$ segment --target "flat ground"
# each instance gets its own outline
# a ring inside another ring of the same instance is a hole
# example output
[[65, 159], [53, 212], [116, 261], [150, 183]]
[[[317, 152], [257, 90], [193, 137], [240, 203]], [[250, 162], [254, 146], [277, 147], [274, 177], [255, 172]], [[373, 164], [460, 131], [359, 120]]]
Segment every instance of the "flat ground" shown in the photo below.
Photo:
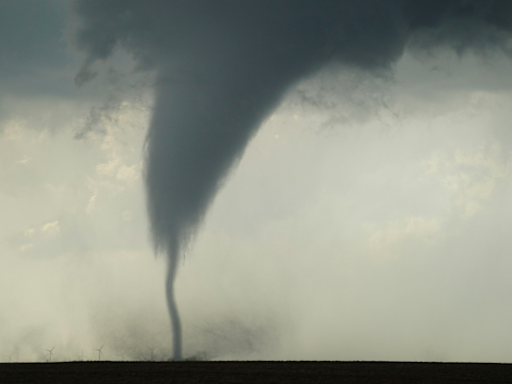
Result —
[[512, 364], [451, 363], [351, 362], [67, 362], [65, 363], [8, 363], [0, 364], [0, 383], [118, 383], [130, 384], [135, 383], [295, 383], [395, 383], [512, 383]]

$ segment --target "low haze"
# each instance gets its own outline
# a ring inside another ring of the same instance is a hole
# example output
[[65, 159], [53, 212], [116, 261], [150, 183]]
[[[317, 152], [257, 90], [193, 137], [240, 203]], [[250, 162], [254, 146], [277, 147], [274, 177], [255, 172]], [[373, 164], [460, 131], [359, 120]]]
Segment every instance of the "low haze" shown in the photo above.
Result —
[[[502, 51], [462, 53], [443, 48], [426, 53], [411, 47], [384, 73], [330, 65], [299, 81], [286, 92], [276, 109], [269, 113], [211, 204], [195, 241], [187, 246], [174, 284], [183, 327], [183, 355], [215, 359], [282, 359], [450, 361], [512, 362], [512, 285], [511, 281], [512, 169], [512, 62]], [[97, 77], [76, 88], [74, 82], [86, 59], [73, 43], [75, 17], [67, 1], [43, 1], [48, 12], [26, 13], [10, 8], [15, 1], [0, 0], [0, 14], [7, 11], [20, 42], [25, 41], [19, 26], [39, 18], [43, 25], [55, 25], [39, 37], [47, 39], [48, 55], [30, 49], [17, 65], [18, 50], [6, 45], [0, 64], [0, 205], [0, 292], [0, 361], [46, 361], [54, 345], [52, 361], [96, 359], [103, 343], [104, 360], [148, 360], [154, 347], [154, 359], [166, 360], [174, 355], [165, 294], [166, 264], [164, 258], [155, 257], [147, 211], [144, 171], [146, 134], [155, 108], [152, 71], [142, 71], [122, 49], [97, 67]]]

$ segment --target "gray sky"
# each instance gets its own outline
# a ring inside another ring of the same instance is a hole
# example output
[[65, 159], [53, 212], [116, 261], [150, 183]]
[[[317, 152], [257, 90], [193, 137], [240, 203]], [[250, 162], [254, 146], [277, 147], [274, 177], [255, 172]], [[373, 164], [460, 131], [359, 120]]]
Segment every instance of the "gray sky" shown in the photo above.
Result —
[[[512, 319], [509, 272], [512, 267], [508, 229], [512, 223], [510, 113], [512, 64], [503, 53], [489, 53], [484, 57], [468, 52], [461, 57], [447, 49], [437, 49], [429, 54], [408, 48], [385, 78], [357, 69], [329, 67], [289, 89], [279, 107], [267, 117], [211, 206], [197, 238], [181, 263], [175, 289], [183, 323], [184, 356], [204, 354], [213, 359], [332, 359], [355, 360], [511, 361]], [[0, 360], [45, 361], [44, 349], [54, 347], [55, 360], [95, 358], [94, 349], [105, 343], [105, 359], [146, 359], [155, 345], [158, 358], [171, 356], [171, 337], [165, 300], [163, 260], [153, 258], [141, 171], [144, 157], [142, 149], [152, 114], [154, 94], [144, 73], [132, 73], [136, 64], [122, 51], [96, 67], [98, 78], [76, 89], [73, 81], [84, 60], [71, 38], [77, 22], [64, 1], [0, 1], [0, 5], [0, 42], [0, 157], [0, 235]], [[38, 29], [37, 42], [27, 25]]]

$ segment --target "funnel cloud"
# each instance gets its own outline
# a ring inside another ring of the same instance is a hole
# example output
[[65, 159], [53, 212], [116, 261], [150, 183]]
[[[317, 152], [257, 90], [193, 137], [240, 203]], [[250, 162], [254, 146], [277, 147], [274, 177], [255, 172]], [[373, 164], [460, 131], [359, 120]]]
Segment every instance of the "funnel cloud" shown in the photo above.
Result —
[[126, 49], [137, 60], [140, 70], [155, 71], [155, 103], [146, 142], [146, 170], [147, 204], [155, 250], [168, 256], [167, 297], [174, 338], [174, 359], [181, 359], [181, 325], [175, 299], [174, 284], [180, 259], [195, 235], [213, 199], [262, 122], [277, 107], [287, 91], [300, 80], [312, 75], [326, 65], [335, 65], [387, 75], [407, 48], [428, 53], [439, 47], [447, 47], [462, 55], [468, 50], [484, 54], [498, 49], [510, 55], [509, 41], [512, 24], [512, 5], [509, 1], [433, 0], [355, 0], [351, 1], [331, 0], [177, 0], [173, 1], [109, 0], [78, 0], [76, 9], [83, 22], [76, 37], [77, 46], [88, 55], [75, 79], [78, 84], [94, 79], [96, 62], [108, 59], [118, 48]]

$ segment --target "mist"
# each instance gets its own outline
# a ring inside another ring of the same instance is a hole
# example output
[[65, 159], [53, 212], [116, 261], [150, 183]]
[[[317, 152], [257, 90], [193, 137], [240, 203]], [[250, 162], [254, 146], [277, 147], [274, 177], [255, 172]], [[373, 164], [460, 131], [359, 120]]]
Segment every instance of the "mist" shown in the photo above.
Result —
[[386, 2], [376, 1], [354, 2], [324, 1], [320, 3], [308, 1], [229, 1], [219, 2], [199, 1], [153, 2], [149, 5], [138, 1], [109, 3], [80, 1], [77, 10], [85, 23], [77, 38], [78, 46], [88, 54], [82, 69], [75, 79], [78, 85], [95, 78], [93, 66], [96, 61], [107, 59], [118, 45], [132, 53], [142, 68], [156, 70], [154, 110], [147, 137], [147, 154], [146, 177], [148, 208], [155, 250], [165, 252], [168, 258], [167, 289], [168, 306], [173, 329], [175, 359], [182, 359], [181, 323], [175, 299], [174, 284], [179, 260], [197, 231], [215, 195], [261, 123], [277, 106], [288, 89], [298, 81], [330, 63], [376, 73], [388, 71], [402, 54], [407, 44], [424, 51], [441, 46], [452, 47], [461, 54], [469, 50], [484, 52], [495, 49], [508, 50], [506, 43], [510, 26], [511, 7], [502, 2], [492, 2], [485, 5], [478, 2]]
[[[79, 359], [85, 345], [87, 359], [104, 343], [108, 359], [148, 359], [150, 348], [157, 347], [158, 359], [198, 356], [211, 359], [321, 359], [483, 361], [508, 361], [507, 241], [510, 142], [507, 128], [510, 74], [508, 45], [509, 7], [505, 2], [300, 2], [291, 7], [288, 2], [83, 2], [77, 2], [77, 15], [69, 13], [61, 47], [68, 49], [67, 69], [54, 84], [79, 84], [77, 91], [51, 86], [48, 98], [13, 78], [2, 95], [2, 106], [13, 105], [1, 122], [5, 161], [0, 182], [6, 211], [3, 271], [24, 279], [4, 279], [4, 309], [2, 339], [10, 351], [4, 355], [23, 361], [44, 360], [44, 350], [56, 344], [55, 359]], [[130, 80], [146, 74], [152, 79], [147, 103], [134, 96], [141, 88]], [[155, 251], [167, 254], [166, 267], [153, 260], [147, 237], [149, 227]], [[61, 71], [62, 59], [57, 64], [45, 62], [46, 73]], [[173, 335], [169, 334], [164, 302], [170, 310]], [[150, 221], [144, 216], [146, 198]], [[167, 289], [161, 291], [165, 272]]]

